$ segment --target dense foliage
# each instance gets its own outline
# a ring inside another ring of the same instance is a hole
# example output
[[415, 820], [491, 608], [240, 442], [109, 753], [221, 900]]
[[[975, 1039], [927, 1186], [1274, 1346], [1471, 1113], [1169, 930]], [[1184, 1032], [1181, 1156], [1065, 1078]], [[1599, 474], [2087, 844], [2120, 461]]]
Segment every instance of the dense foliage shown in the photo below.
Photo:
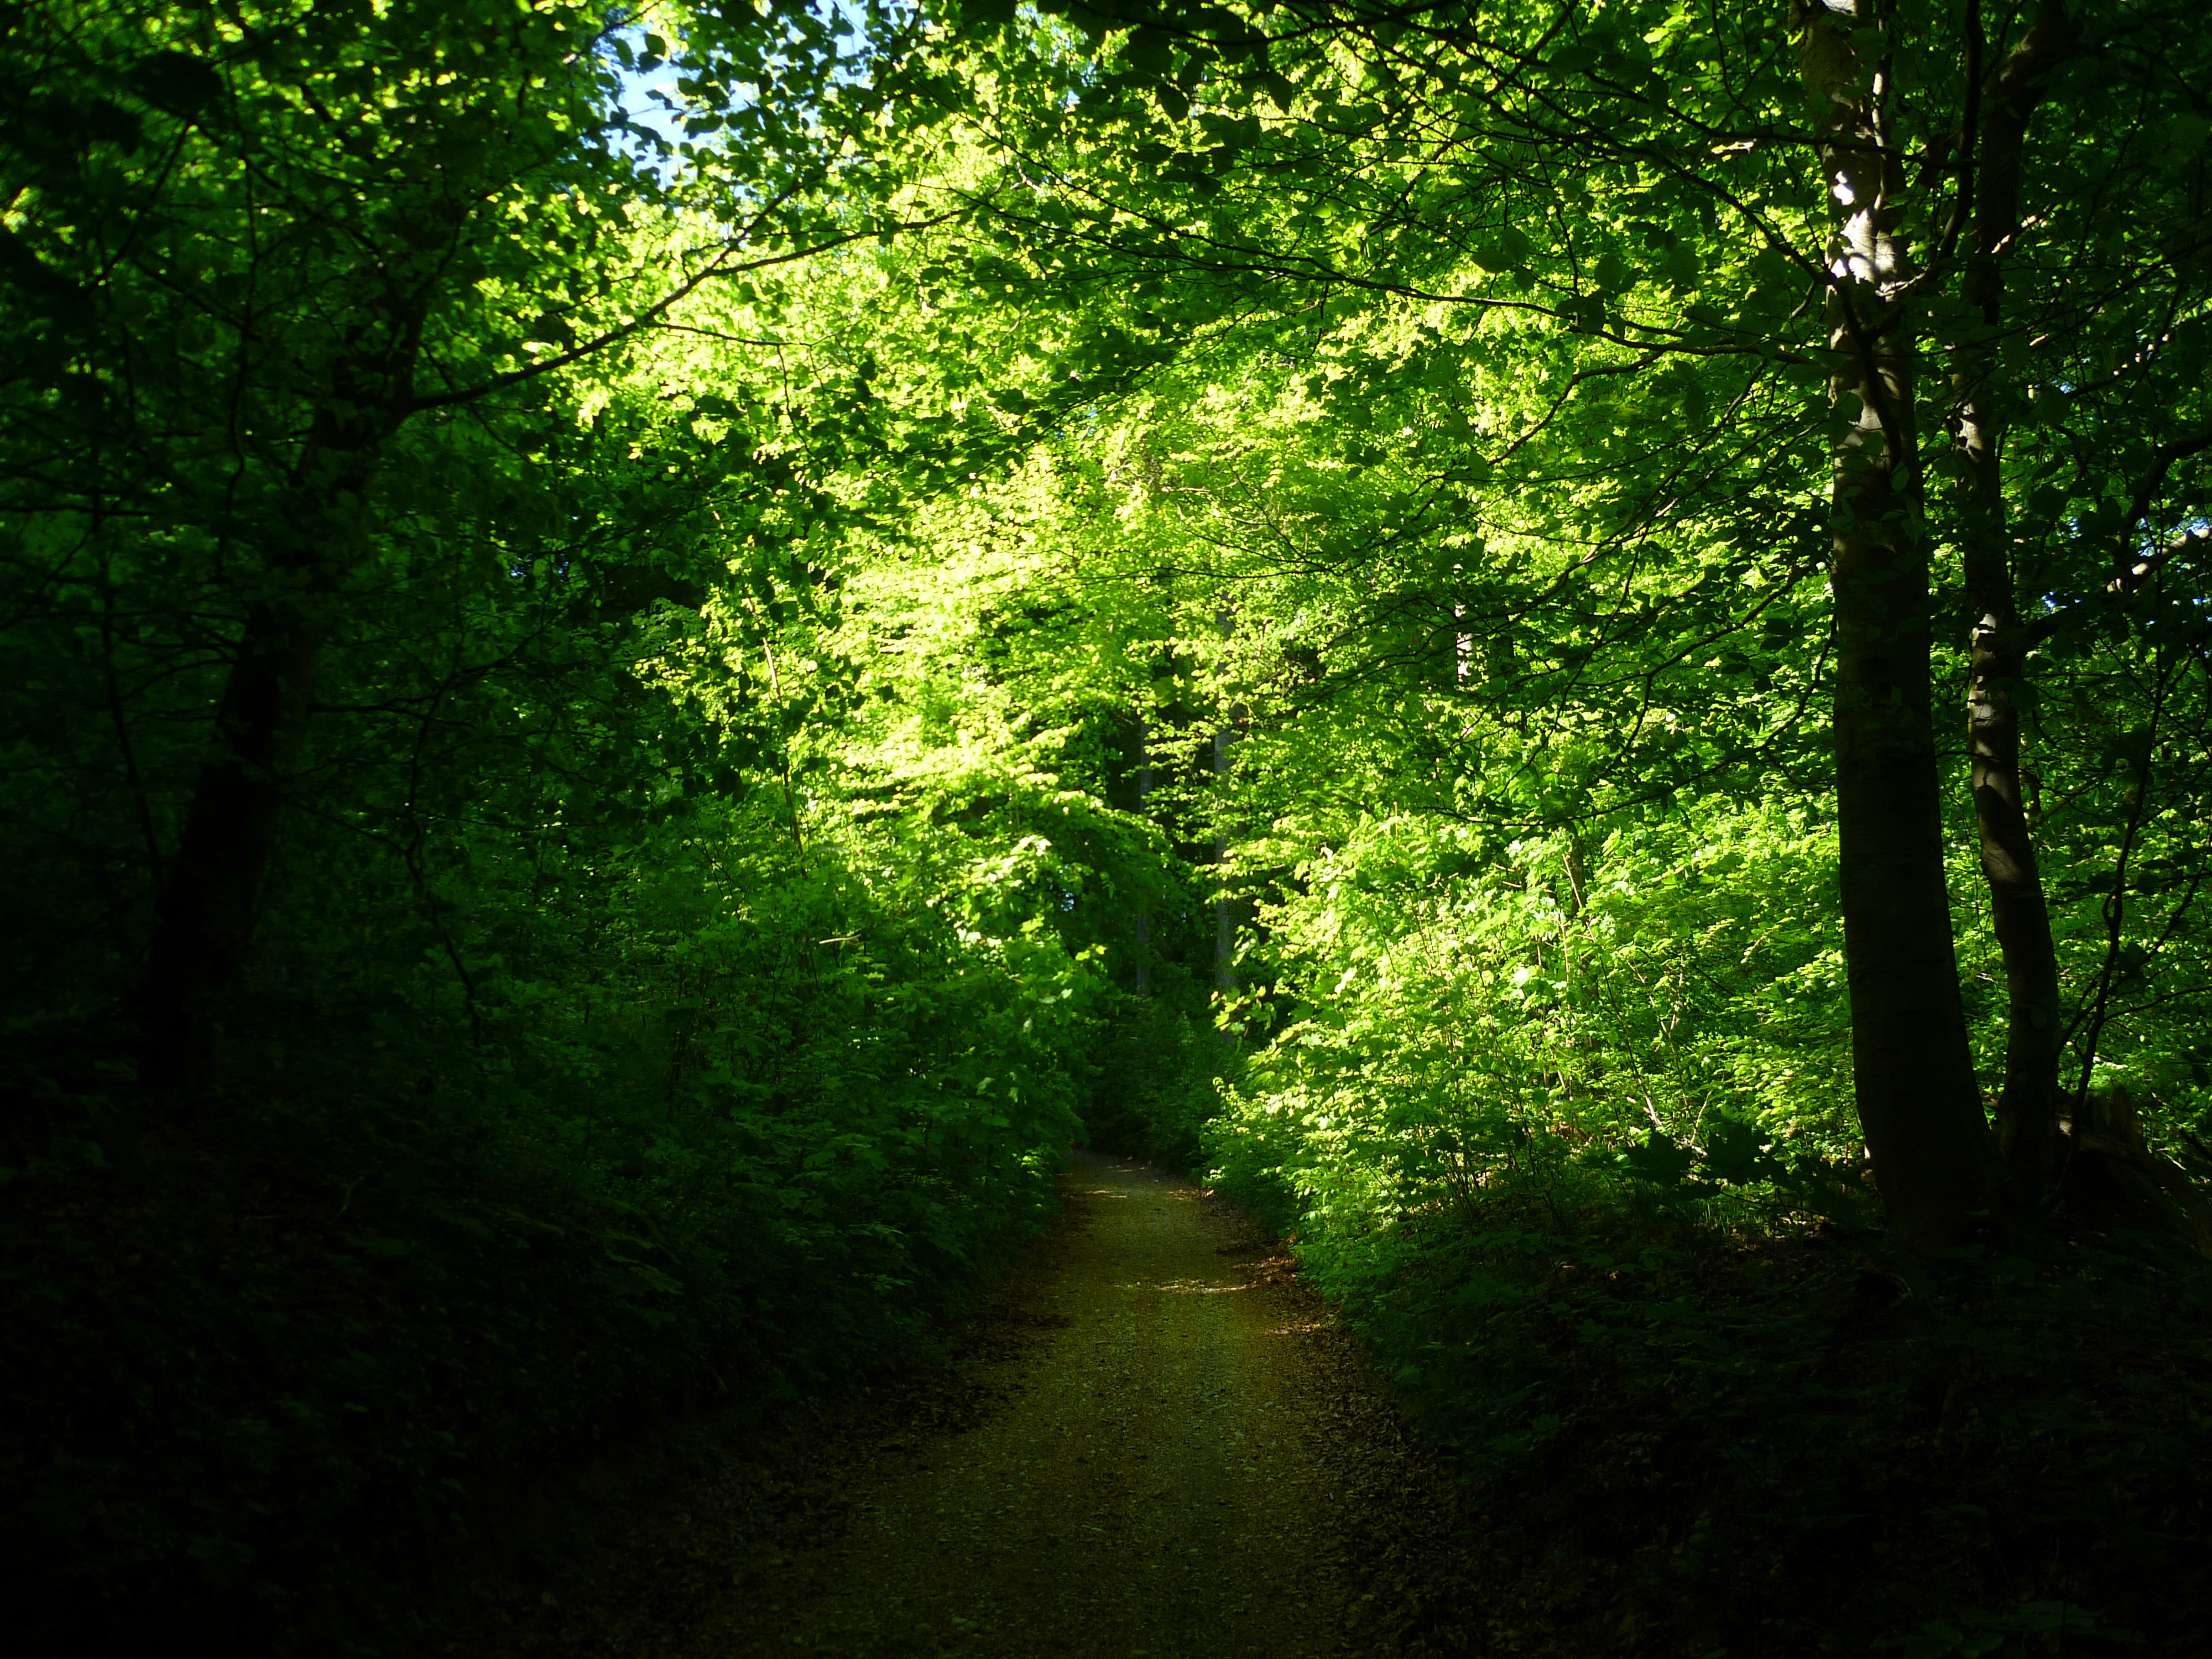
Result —
[[[1877, 1340], [1948, 1352], [1996, 1302], [2078, 1322], [2084, 1273], [2203, 1332], [2176, 1249], [2212, 1248], [2197, 1170], [2212, 1104], [2203, 888], [2212, 688], [2203, 586], [2212, 303], [2204, 31], [2161, 0], [1988, 7], [1285, 3], [1247, 8], [30, 3], [1, 14], [0, 579], [5, 895], [9, 1553], [46, 1587], [28, 1620], [204, 1605], [248, 1638], [365, 1617], [375, 1575], [467, 1529], [488, 1492], [680, 1401], [788, 1395], [910, 1338], [1038, 1222], [1073, 1137], [1206, 1170], [1285, 1227], [1470, 1455], [1534, 1458], [1565, 1422], [1688, 1383], [1674, 1346], [1743, 1359], [1699, 1434], [1769, 1410], [1796, 1304], [1731, 1326], [1762, 1261], [1832, 1321], [1856, 1275], [1984, 1274], [1945, 1316], [1898, 1315]], [[1775, 1409], [1753, 1463], [1793, 1482], [1824, 1418]], [[2075, 1269], [2065, 1250], [2131, 1234], [2165, 1242]], [[1906, 1600], [1933, 1618], [1962, 1581], [1932, 1574]], [[2096, 1578], [1989, 1589], [2065, 1602]], [[1788, 1255], [1846, 1239], [1847, 1268]]]

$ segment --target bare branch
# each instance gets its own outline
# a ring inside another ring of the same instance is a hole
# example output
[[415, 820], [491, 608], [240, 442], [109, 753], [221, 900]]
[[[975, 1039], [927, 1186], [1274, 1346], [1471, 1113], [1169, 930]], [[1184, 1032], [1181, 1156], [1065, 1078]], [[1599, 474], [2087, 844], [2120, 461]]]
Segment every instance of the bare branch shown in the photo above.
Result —
[[402, 410], [402, 417], [424, 410], [466, 404], [584, 360], [659, 323], [664, 313], [714, 277], [733, 277], [797, 262], [872, 237], [922, 230], [941, 224], [957, 216], [951, 211], [926, 219], [857, 230], [801, 247], [739, 263], [728, 262], [736, 246], [726, 247], [708, 264], [636, 316], [580, 345], [471, 386], [410, 399]]

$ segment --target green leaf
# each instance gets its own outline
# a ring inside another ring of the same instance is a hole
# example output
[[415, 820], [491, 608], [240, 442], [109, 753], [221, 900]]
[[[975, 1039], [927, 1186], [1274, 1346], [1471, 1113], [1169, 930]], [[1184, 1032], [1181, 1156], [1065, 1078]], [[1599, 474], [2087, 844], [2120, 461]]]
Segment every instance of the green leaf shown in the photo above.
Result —
[[1473, 258], [1480, 268], [1492, 272], [1516, 271], [1525, 268], [1533, 258], [1534, 248], [1528, 237], [1516, 227], [1508, 225], [1476, 246]]
[[151, 55], [133, 66], [127, 77], [131, 86], [150, 103], [173, 114], [190, 117], [216, 100], [224, 93], [224, 84], [219, 73], [203, 58], [185, 52], [169, 51]]
[[1643, 1179], [1667, 1186], [1680, 1186], [1687, 1180], [1698, 1162], [1697, 1152], [1655, 1129], [1640, 1142], [1625, 1148], [1620, 1155], [1623, 1164], [1632, 1173]]

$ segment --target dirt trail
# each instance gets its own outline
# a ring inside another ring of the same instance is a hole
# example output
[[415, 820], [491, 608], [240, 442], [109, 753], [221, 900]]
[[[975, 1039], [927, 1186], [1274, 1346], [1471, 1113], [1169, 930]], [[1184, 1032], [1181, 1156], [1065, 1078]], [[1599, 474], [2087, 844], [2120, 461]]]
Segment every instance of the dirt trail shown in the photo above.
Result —
[[1126, 1162], [1085, 1159], [1069, 1186], [1077, 1208], [1054, 1265], [1033, 1285], [1025, 1311], [1058, 1328], [1013, 1363], [1012, 1397], [981, 1427], [937, 1447], [924, 1465], [891, 1471], [860, 1503], [853, 1534], [823, 1565], [830, 1596], [791, 1609], [835, 1650], [856, 1653], [936, 1653], [957, 1644], [972, 1653], [1318, 1656], [1336, 1651], [1351, 1601], [1329, 1520], [1328, 1473], [1311, 1454], [1316, 1424], [1306, 1298], [1284, 1294], [1249, 1266], [1257, 1239], [1205, 1205], [1197, 1189]]
[[[1404, 1545], [1448, 1484], [1412, 1447], [1375, 1377], [1261, 1231], [1193, 1185], [1130, 1161], [1080, 1154], [1066, 1183], [1067, 1212], [981, 1322], [986, 1340], [952, 1385], [961, 1401], [891, 1398], [850, 1406], [793, 1441], [782, 1468], [726, 1464], [673, 1496], [677, 1508], [604, 1562], [592, 1583], [535, 1596], [495, 1643], [470, 1643], [458, 1651], [742, 1656], [817, 1652], [870, 1659], [1054, 1656], [1300, 1659], [1391, 1652], [1414, 1612]], [[825, 1464], [834, 1492], [791, 1467]]]

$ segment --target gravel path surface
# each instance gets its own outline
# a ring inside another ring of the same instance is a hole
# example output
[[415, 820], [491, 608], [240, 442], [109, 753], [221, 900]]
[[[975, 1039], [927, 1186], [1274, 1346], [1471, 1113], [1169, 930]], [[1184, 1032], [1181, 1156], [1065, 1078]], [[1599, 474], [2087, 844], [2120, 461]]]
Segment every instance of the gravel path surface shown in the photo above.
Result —
[[448, 1652], [682, 1656], [850, 1655], [858, 1659], [1021, 1659], [1042, 1656], [1302, 1659], [1395, 1652], [1417, 1612], [1423, 1522], [1449, 1506], [1449, 1483], [1412, 1444], [1374, 1376], [1262, 1230], [1190, 1183], [1129, 1161], [1079, 1153], [1066, 1184], [1066, 1212], [978, 1320], [961, 1362], [868, 1390], [786, 1430], [781, 1447], [708, 1456], [678, 1480], [631, 1480], [611, 1504], [595, 1564], [548, 1589], [506, 1583], [499, 1616]]

